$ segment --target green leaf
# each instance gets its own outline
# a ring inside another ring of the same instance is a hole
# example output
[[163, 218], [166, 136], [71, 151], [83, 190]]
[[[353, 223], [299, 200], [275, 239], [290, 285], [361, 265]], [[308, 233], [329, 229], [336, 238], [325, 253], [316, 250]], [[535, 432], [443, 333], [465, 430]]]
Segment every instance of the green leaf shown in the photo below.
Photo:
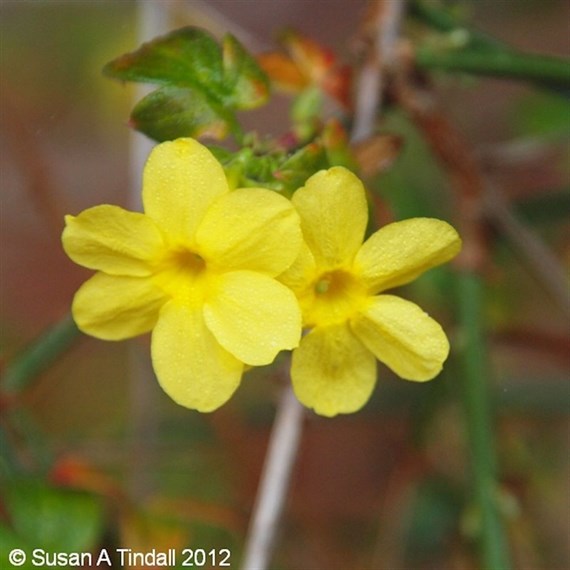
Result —
[[162, 88], [150, 94], [137, 104], [131, 116], [131, 123], [133, 127], [158, 141], [170, 140], [182, 136], [223, 138], [230, 132], [240, 141], [242, 134], [233, 112], [238, 109], [249, 109], [263, 104], [269, 96], [269, 81], [255, 60], [232, 35], [224, 37], [223, 49], [212, 36], [199, 28], [185, 27], [142, 45], [138, 50], [124, 55], [108, 63], [103, 70], [105, 74], [118, 79], [159, 84]]
[[[28, 555], [30, 550], [28, 544], [23, 541], [9, 528], [4, 524], [0, 522], [0, 568], [5, 569], [12, 568], [14, 567], [9, 558], [9, 554], [15, 549], [19, 549], [24, 551]], [[32, 569], [34, 566], [29, 556], [27, 556], [26, 562], [17, 567], [25, 570]]]
[[211, 86], [221, 86], [223, 74], [221, 48], [212, 36], [200, 29], [192, 27], [186, 27], [157, 38], [143, 45], [135, 51], [124, 55], [110, 62], [103, 68], [103, 72], [110, 77], [127, 81], [144, 82], [183, 87], [193, 87], [202, 91], [207, 90], [215, 92], [216, 88], [207, 89]]
[[223, 41], [223, 52], [224, 82], [229, 94], [228, 99], [236, 109], [249, 109], [257, 107], [265, 103], [269, 96], [269, 80], [256, 61], [232, 35], [227, 35]]
[[95, 546], [101, 535], [103, 527], [103, 511], [101, 503], [95, 496], [75, 490], [55, 488], [37, 480], [12, 481], [5, 486], [4, 501], [12, 526], [13, 533], [3, 533], [5, 539], [14, 542], [14, 535], [30, 546], [56, 552], [76, 552], [87, 551]]
[[221, 139], [225, 137], [230, 129], [236, 128], [234, 118], [231, 113], [212, 103], [201, 93], [191, 89], [172, 87], [164, 87], [149, 94], [136, 105], [131, 115], [131, 125], [151, 138], [160, 142], [188, 136], [194, 137], [207, 136], [212, 138]]
[[304, 124], [311, 123], [320, 117], [323, 104], [323, 93], [321, 89], [311, 86], [301, 91], [294, 99], [291, 112], [292, 118], [295, 124]]
[[194, 27], [185, 27], [155, 39], [143, 45], [135, 51], [124, 55], [110, 62], [103, 68], [103, 72], [110, 77], [123, 80], [153, 83], [166, 86], [190, 88], [203, 94], [208, 103], [236, 109], [247, 109], [259, 106], [267, 100], [269, 92], [269, 83], [267, 77], [255, 60], [233, 36], [227, 35], [223, 41], [223, 50], [214, 38], [205, 31]]

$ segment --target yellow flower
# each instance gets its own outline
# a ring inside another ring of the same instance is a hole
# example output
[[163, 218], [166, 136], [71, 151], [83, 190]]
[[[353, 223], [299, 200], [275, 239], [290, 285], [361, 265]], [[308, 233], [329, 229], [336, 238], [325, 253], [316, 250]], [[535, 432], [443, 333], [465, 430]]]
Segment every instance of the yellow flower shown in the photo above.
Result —
[[447, 223], [436, 219], [416, 218], [390, 224], [377, 231], [363, 244], [368, 215], [363, 185], [355, 175], [342, 166], [317, 173], [308, 179], [304, 187], [296, 191], [292, 200], [300, 215], [305, 244], [294, 265], [279, 278], [297, 294], [302, 309], [304, 325], [310, 330], [293, 353], [291, 375], [297, 397], [305, 405], [326, 416], [357, 411], [368, 401], [376, 381], [376, 358], [406, 380], [426, 381], [438, 374], [449, 352], [449, 344], [441, 326], [414, 304], [396, 296], [377, 293], [408, 283], [425, 271], [454, 257], [461, 249], [461, 241], [455, 230]]
[[153, 330], [151, 348], [153, 366], [161, 386], [178, 404], [201, 411], [212, 411], [228, 400], [240, 383], [244, 365], [263, 365], [271, 363], [279, 351], [297, 347], [301, 331], [301, 314], [293, 292], [273, 278], [288, 268], [297, 256], [302, 242], [299, 218], [289, 200], [268, 190], [257, 188], [230, 190], [223, 170], [210, 151], [192, 138], [161, 143], [153, 149], [144, 170], [143, 185], [144, 214], [127, 211], [117, 206], [101, 205], [85, 210], [76, 217], [68, 216], [62, 238], [65, 251], [74, 262], [98, 272], [78, 289], [71, 307], [75, 320], [82, 331], [102, 339], [117, 341]]

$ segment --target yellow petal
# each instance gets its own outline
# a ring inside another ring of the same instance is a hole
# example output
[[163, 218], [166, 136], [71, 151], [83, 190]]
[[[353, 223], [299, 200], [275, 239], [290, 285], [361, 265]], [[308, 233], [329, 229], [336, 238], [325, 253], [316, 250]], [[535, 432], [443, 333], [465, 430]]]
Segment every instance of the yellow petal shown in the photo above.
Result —
[[302, 293], [314, 280], [316, 276], [316, 266], [313, 255], [304, 241], [303, 241], [298, 255], [292, 265], [284, 272], [277, 277], [277, 279], [298, 294]]
[[301, 314], [294, 294], [282, 284], [264, 275], [247, 271], [237, 271], [222, 275], [218, 279], [204, 307], [205, 320], [208, 327], [222, 346], [240, 360], [248, 365], [266, 365], [273, 361], [278, 352], [296, 347], [299, 342], [301, 331]]
[[259, 188], [249, 188], [236, 190], [217, 199], [208, 210], [198, 228], [196, 238], [197, 246], [202, 256], [211, 261], [211, 266], [228, 270], [241, 269], [257, 271], [273, 276], [282, 272], [292, 264], [298, 254], [302, 241], [299, 217], [290, 201], [272, 191]]
[[193, 139], [185, 138], [159, 144], [152, 151], [145, 166], [143, 176], [143, 201], [145, 212], [166, 232], [175, 240], [192, 246], [196, 229], [204, 214], [215, 198], [229, 191], [223, 168], [208, 149]]
[[355, 259], [355, 271], [359, 273], [371, 292], [375, 293], [410, 282], [427, 270], [448, 261], [461, 250], [461, 239], [453, 227], [444, 221], [428, 218], [412, 218], [385, 226], [372, 235], [362, 246]]
[[156, 322], [159, 311], [166, 299], [163, 293], [151, 283], [150, 279], [137, 277], [123, 276], [110, 276], [103, 273], [97, 273], [82, 285], [76, 293], [72, 305], [73, 316], [79, 328], [85, 333], [104, 340], [120, 340], [133, 337], [142, 334], [151, 330]]
[[318, 414], [331, 417], [340, 413], [352, 413], [363, 407], [369, 399], [376, 382], [376, 362], [373, 354], [355, 337], [346, 324], [327, 327], [317, 327], [302, 339], [300, 345], [293, 353], [291, 375], [294, 390], [301, 403], [315, 410]]
[[160, 231], [152, 220], [143, 214], [125, 210], [117, 206], [101, 205], [82, 211], [77, 217], [66, 216], [66, 226], [62, 235], [63, 247], [69, 257], [75, 262], [87, 268], [104, 271], [109, 274], [120, 275], [142, 276], [151, 274], [152, 263], [163, 253], [164, 241]]
[[308, 179], [304, 187], [296, 191], [292, 200], [301, 217], [301, 225], [306, 242], [313, 254], [318, 267], [330, 268], [351, 263], [362, 243], [367, 223], [368, 213], [364, 189], [362, 183], [352, 172], [342, 167], [335, 167], [318, 172]]
[[174, 401], [183, 406], [203, 412], [213, 411], [225, 403], [232, 395], [239, 385], [243, 371], [243, 364], [221, 347], [206, 326], [201, 310], [193, 310], [182, 304], [170, 301], [163, 308], [153, 332], [151, 348], [153, 366], [161, 387]]
[[413, 303], [393, 295], [381, 295], [371, 299], [370, 305], [351, 321], [353, 331], [369, 350], [373, 352], [379, 360], [385, 364], [403, 379], [418, 381], [430, 380], [440, 372], [449, 352], [449, 344], [446, 336], [440, 325], [419, 307]]

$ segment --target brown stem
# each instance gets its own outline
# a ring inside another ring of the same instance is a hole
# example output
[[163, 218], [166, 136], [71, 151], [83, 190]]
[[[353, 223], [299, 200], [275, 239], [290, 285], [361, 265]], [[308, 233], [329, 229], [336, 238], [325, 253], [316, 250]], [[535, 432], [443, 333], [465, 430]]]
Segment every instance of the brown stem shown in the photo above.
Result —
[[390, 72], [395, 61], [396, 51], [396, 45], [399, 35], [401, 20], [404, 12], [405, 0], [374, 0], [369, 6], [366, 16], [363, 33], [367, 48], [357, 81], [357, 90], [355, 94], [355, 112], [351, 137], [351, 142], [358, 142], [369, 137], [374, 131], [374, 126], [382, 104], [382, 97], [386, 83], [386, 77]]
[[25, 180], [24, 189], [27, 193], [31, 202], [50, 230], [49, 237], [59, 240], [63, 225], [63, 214], [66, 209], [53, 181], [53, 177], [38, 140], [30, 130], [23, 118], [20, 109], [15, 103], [15, 97], [11, 96], [8, 88], [2, 88], [0, 106], [4, 109], [0, 116], [6, 138], [10, 141], [9, 148], [13, 159]]

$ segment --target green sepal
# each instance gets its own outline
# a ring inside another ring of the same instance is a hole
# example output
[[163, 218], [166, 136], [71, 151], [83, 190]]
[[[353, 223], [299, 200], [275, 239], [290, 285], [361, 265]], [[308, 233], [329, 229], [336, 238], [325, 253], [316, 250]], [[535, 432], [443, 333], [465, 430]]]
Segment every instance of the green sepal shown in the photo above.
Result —
[[278, 191], [282, 191], [282, 184], [274, 178], [274, 173], [283, 157], [283, 152], [259, 154], [255, 152], [253, 148], [246, 146], [236, 152], [231, 152], [226, 149], [218, 147], [209, 147], [212, 152], [223, 166], [229, 184], [232, 189], [240, 187], [262, 187]]
[[319, 140], [317, 140], [302, 147], [288, 157], [280, 164], [278, 169], [274, 174], [275, 178], [282, 184], [282, 190], [291, 196], [298, 189], [303, 186], [308, 178], [320, 170], [329, 168], [330, 166], [325, 148]]
[[224, 168], [229, 183], [232, 188], [243, 187], [256, 187], [261, 186], [291, 196], [298, 188], [302, 187], [307, 179], [319, 170], [331, 167], [326, 150], [321, 141], [317, 140], [302, 147], [291, 154], [287, 154], [284, 150], [275, 150], [271, 152], [259, 153], [251, 147], [245, 147], [234, 153], [219, 147], [209, 147]]

